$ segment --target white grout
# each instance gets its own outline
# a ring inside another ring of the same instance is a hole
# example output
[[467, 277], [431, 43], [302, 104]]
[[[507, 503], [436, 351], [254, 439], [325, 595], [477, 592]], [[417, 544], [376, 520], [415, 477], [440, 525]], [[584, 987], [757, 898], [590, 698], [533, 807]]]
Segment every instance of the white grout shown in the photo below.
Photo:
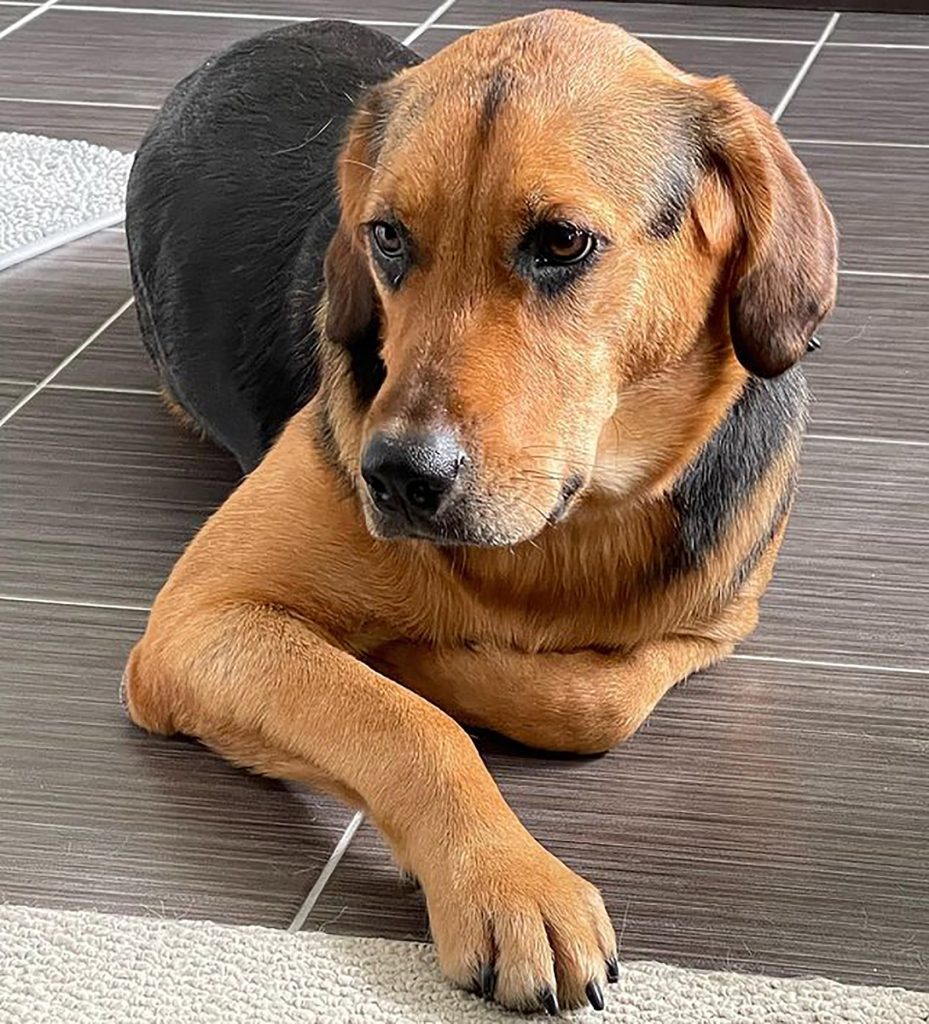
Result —
[[7, 424], [19, 411], [39, 394], [69, 365], [83, 352], [133, 304], [134, 298], [130, 297], [109, 317], [46, 376], [4, 414], [0, 419], [0, 428]]
[[12, 595], [0, 593], [0, 602], [31, 604], [111, 610], [141, 612], [148, 613], [151, 606], [119, 603], [72, 600], [65, 600], [50, 598]]
[[896, 272], [886, 271], [870, 270], [848, 269], [841, 268], [837, 271], [840, 276], [859, 277], [869, 277], [906, 280], [929, 280], [929, 273]]
[[915, 149], [929, 149], [929, 143], [845, 140], [830, 139], [800, 138], [789, 137], [789, 141], [793, 146], [798, 144], [820, 146], [855, 147], [896, 148]]
[[[101, 5], [59, 4], [57, 9], [75, 12], [136, 15], [152, 15], [172, 17], [188, 17], [222, 19], [269, 21], [286, 23], [299, 22], [309, 22], [320, 20], [319, 16], [270, 14], [258, 12], [211, 11], [164, 8], [130, 7]], [[375, 27], [414, 27], [418, 24], [414, 21], [375, 20], [348, 18], [344, 20]]]
[[402, 40], [403, 45], [409, 46], [425, 32], [431, 27], [452, 7], [456, 0], [444, 0], [444, 2], [440, 3], [425, 20]]
[[885, 444], [915, 447], [929, 447], [929, 441], [891, 438], [885, 437], [841, 435], [812, 433], [807, 433], [805, 438], [809, 439], [850, 443]]
[[37, 104], [67, 106], [149, 110], [160, 110], [159, 106], [155, 105], [133, 104], [113, 102], [33, 98], [10, 96], [0, 96], [0, 102], [10, 102], [30, 104]]
[[782, 664], [816, 668], [831, 668], [862, 671], [886, 674], [899, 674], [925, 676], [929, 676], [929, 667], [907, 667], [846, 662], [745, 654], [736, 653], [729, 656], [731, 660], [737, 660], [762, 663]]
[[119, 394], [160, 397], [161, 393], [156, 389], [152, 389], [95, 385], [67, 384], [57, 384], [53, 383], [46, 386], [50, 390], [90, 392], [113, 394]]
[[840, 12], [834, 12], [819, 38], [813, 46], [788, 88], [784, 95], [772, 114], [772, 119], [776, 124], [781, 118], [806, 77], [810, 69], [833, 32], [840, 18]]
[[864, 42], [831, 42], [827, 44], [827, 48], [852, 48], [875, 49], [902, 50], [929, 50], [929, 44], [880, 43]]
[[4, 39], [12, 33], [16, 31], [40, 16], [46, 11], [58, 2], [58, 0], [45, 0], [45, 2], [34, 8], [10, 25], [0, 31], [0, 40]]
[[[817, 41], [810, 39], [793, 39], [768, 37], [680, 33], [668, 33], [643, 31], [630, 33], [641, 39], [677, 40], [753, 44], [763, 44], [797, 46], [811, 46]], [[433, 30], [440, 31], [444, 30], [464, 32], [475, 31], [488, 26], [484, 25], [441, 22], [432, 26]]]
[[316, 904], [326, 885], [338, 866], [353, 838], [364, 819], [363, 812], [356, 812], [347, 826], [329, 858], [287, 929], [291, 934], [300, 931]]

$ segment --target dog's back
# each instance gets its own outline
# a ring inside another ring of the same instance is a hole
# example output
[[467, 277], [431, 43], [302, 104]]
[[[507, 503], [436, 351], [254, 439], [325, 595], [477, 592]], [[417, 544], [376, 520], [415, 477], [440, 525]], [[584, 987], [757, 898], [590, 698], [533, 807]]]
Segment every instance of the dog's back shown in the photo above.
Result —
[[126, 225], [133, 281], [143, 338], [170, 400], [178, 404], [200, 430], [232, 452], [247, 471], [258, 461], [289, 417], [311, 397], [318, 385], [313, 318], [320, 295], [323, 256], [338, 219], [334, 163], [347, 120], [362, 89], [420, 61], [414, 53], [382, 33], [347, 23], [321, 21], [289, 26], [240, 43], [208, 61], [175, 88], [140, 147], [129, 182]]

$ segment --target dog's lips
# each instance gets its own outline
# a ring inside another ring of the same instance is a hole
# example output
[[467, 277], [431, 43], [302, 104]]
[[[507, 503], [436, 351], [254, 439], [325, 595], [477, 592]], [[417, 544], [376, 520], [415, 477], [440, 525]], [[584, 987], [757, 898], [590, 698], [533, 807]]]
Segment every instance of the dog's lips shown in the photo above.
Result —
[[555, 525], [563, 520], [567, 515], [574, 500], [581, 491], [584, 485], [584, 478], [579, 474], [573, 474], [564, 484], [557, 502], [548, 517], [549, 525]]

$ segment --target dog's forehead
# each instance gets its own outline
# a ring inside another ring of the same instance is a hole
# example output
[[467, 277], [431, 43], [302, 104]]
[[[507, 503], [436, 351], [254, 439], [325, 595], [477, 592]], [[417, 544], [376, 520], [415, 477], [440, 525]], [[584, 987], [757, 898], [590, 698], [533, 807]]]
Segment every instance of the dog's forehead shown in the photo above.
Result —
[[614, 26], [567, 12], [548, 12], [476, 31], [404, 74], [391, 98], [379, 149], [379, 191], [403, 205], [401, 194], [421, 211], [468, 191], [467, 206], [498, 202], [508, 196], [520, 204], [526, 194], [585, 199], [598, 190], [615, 200], [637, 200], [654, 187], [656, 176], [668, 164], [678, 169], [689, 160], [690, 132], [687, 122], [687, 93], [680, 73], [640, 41]]

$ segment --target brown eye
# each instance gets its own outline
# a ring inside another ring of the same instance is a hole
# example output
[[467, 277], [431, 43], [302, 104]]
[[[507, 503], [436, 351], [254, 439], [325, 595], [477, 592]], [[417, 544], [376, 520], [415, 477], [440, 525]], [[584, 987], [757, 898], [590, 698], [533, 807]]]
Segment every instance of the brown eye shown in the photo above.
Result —
[[551, 222], [540, 226], [537, 235], [537, 256], [545, 263], [564, 265], [580, 262], [593, 251], [595, 244], [594, 236], [573, 224], [566, 222]]
[[371, 235], [377, 248], [383, 256], [389, 259], [394, 259], [402, 255], [404, 248], [403, 240], [399, 232], [392, 224], [385, 222], [375, 222], [371, 228]]

